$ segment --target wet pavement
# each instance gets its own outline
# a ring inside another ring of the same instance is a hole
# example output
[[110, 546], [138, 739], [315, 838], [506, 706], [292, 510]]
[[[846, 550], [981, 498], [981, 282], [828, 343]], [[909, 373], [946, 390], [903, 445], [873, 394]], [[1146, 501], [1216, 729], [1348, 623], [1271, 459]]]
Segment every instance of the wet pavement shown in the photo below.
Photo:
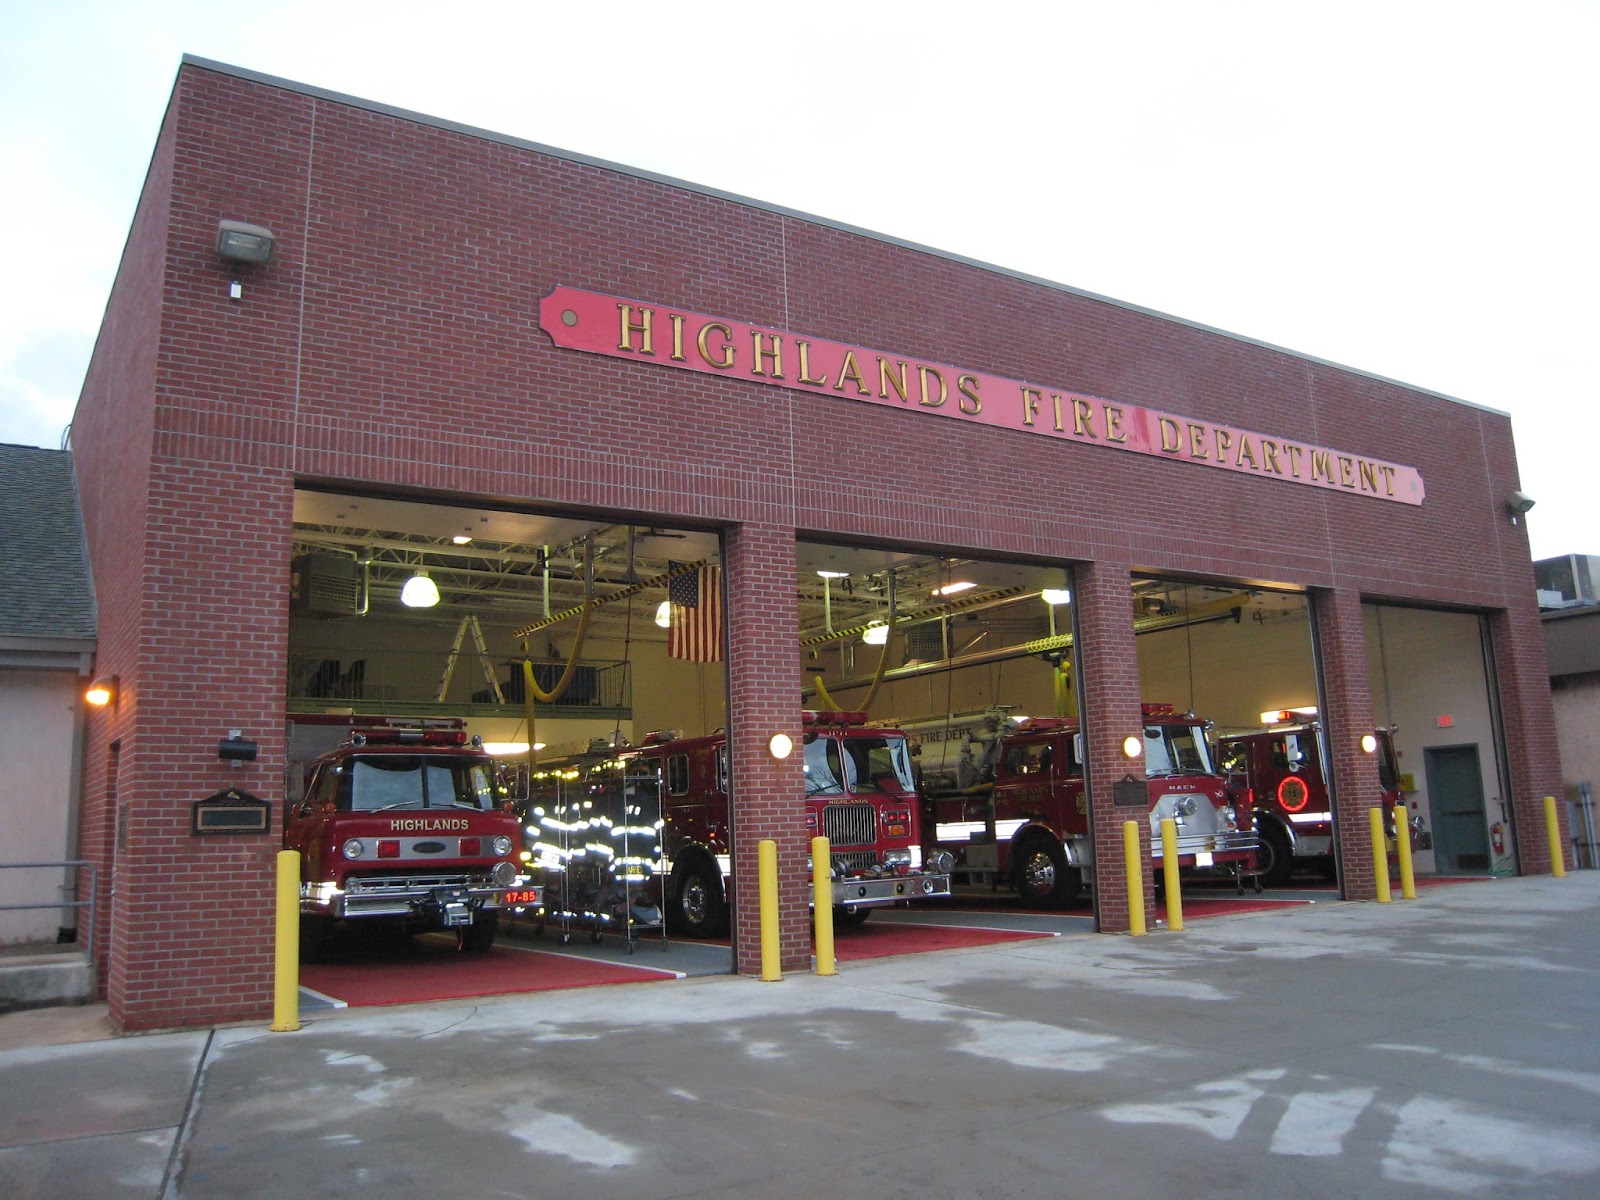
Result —
[[720, 976], [412, 1006], [316, 1011], [292, 1034], [251, 1026], [113, 1038], [98, 1005], [0, 1015], [0, 1197], [41, 1197], [428, 1197], [1094, 1197], [1099, 1200], [1287, 1194], [1315, 1197], [1591, 1197], [1600, 1193], [1600, 871], [1424, 888], [1415, 902], [1294, 904], [1195, 921], [1180, 933], [1046, 938], [841, 964], [837, 977], [793, 974], [776, 983]]

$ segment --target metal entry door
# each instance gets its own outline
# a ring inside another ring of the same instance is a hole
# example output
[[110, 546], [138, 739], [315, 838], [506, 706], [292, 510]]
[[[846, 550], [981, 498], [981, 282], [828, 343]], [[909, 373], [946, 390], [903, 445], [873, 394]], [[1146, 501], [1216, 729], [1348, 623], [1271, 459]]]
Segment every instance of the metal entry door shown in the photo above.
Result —
[[1434, 837], [1434, 851], [1438, 870], [1443, 873], [1489, 871], [1490, 863], [1481, 768], [1477, 745], [1424, 748], [1425, 770]]

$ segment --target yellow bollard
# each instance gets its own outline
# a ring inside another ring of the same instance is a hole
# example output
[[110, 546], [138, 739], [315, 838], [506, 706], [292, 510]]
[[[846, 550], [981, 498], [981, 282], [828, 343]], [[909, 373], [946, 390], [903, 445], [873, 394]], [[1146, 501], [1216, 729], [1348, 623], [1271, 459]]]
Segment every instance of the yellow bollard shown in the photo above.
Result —
[[1143, 894], [1143, 865], [1140, 853], [1139, 828], [1137, 822], [1129, 821], [1123, 825], [1125, 858], [1130, 928], [1130, 936], [1145, 936], [1147, 932], [1145, 918]]
[[813, 870], [813, 921], [816, 951], [816, 972], [820, 977], [837, 975], [834, 941], [831, 868], [831, 846], [828, 838], [819, 836], [811, 840], [811, 851]]
[[1179, 931], [1183, 930], [1183, 918], [1175, 819], [1168, 817], [1161, 821], [1161, 834], [1163, 850], [1163, 875], [1166, 898], [1167, 926], [1170, 930]]
[[758, 846], [758, 876], [761, 953], [760, 981], [780, 981], [782, 977], [779, 931], [777, 863], [777, 850], [775, 840], [761, 840]]
[[1547, 796], [1543, 798], [1551, 862], [1551, 872], [1554, 877], [1561, 878], [1565, 876], [1564, 849], [1562, 845], [1555, 797]]
[[1376, 901], [1386, 904], [1392, 902], [1386, 851], [1386, 842], [1383, 824], [1383, 815], [1381, 807], [1369, 808], [1369, 822], [1375, 869], [1375, 878], [1377, 889]]
[[299, 1003], [298, 994], [300, 857], [298, 851], [284, 850], [276, 855], [274, 990], [274, 1017], [269, 1031], [276, 1032], [297, 1031], [300, 1027], [298, 1019]]
[[1402, 897], [1407, 900], [1416, 900], [1416, 895], [1414, 871], [1411, 844], [1411, 831], [1408, 813], [1404, 800], [1400, 800], [1394, 807], [1394, 815]]

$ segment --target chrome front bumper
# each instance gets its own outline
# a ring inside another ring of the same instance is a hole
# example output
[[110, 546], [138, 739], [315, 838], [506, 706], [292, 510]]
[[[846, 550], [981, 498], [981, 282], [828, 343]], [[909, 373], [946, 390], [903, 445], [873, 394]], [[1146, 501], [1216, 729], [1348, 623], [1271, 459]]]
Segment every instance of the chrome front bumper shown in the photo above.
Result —
[[884, 906], [907, 900], [949, 896], [951, 892], [951, 878], [949, 874], [920, 873], [902, 876], [887, 876], [875, 879], [857, 878], [832, 881], [832, 903], [833, 907], [863, 908]]

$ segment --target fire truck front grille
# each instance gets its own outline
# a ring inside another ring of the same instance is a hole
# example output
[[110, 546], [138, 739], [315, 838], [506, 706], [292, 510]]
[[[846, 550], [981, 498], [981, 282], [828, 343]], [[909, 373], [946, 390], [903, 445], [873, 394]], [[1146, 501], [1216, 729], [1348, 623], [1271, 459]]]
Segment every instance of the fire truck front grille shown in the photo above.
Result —
[[877, 831], [876, 810], [870, 805], [828, 805], [823, 812], [823, 832], [829, 839], [830, 847], [871, 845], [875, 843]]
[[867, 850], [842, 853], [832, 853], [830, 856], [835, 866], [843, 866], [851, 872], [865, 871], [878, 866], [878, 855], [876, 851]]

